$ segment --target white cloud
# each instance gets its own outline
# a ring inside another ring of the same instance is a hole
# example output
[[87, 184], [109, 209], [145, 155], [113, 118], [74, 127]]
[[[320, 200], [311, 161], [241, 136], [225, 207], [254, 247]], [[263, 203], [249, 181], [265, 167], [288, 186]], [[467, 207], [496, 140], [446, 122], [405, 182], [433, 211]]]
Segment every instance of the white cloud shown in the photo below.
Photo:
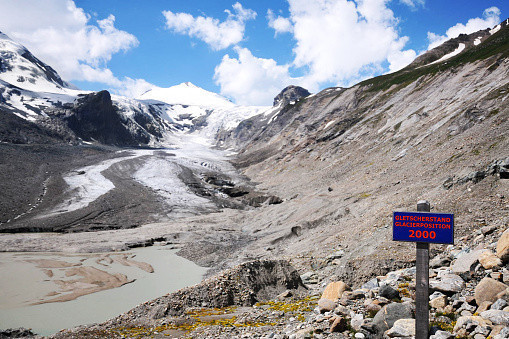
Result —
[[389, 72], [395, 72], [403, 68], [408, 65], [415, 59], [417, 55], [415, 51], [413, 50], [407, 50], [403, 51], [399, 50], [401, 51], [396, 51], [390, 54], [389, 54], [387, 59], [389, 63]]
[[425, 0], [400, 0], [400, 2], [412, 8], [412, 9], [416, 9], [419, 6], [424, 6], [425, 4]]
[[[237, 48], [238, 59], [226, 55], [216, 70], [215, 75], [216, 83], [221, 86], [222, 94], [230, 96], [239, 103], [269, 104], [277, 93], [289, 84], [300, 85], [313, 92], [326, 85], [350, 86], [363, 79], [389, 71], [395, 71], [409, 64], [416, 56], [415, 51], [403, 49], [409, 38], [400, 36], [397, 29], [398, 21], [394, 14], [387, 6], [389, 0], [360, 0], [356, 2], [347, 0], [288, 0], [290, 13], [288, 18], [276, 17], [272, 11], [268, 11], [269, 25], [275, 29], [277, 33], [291, 31], [296, 44], [293, 50], [295, 58], [291, 65], [278, 65], [273, 59], [263, 59], [253, 56], [250, 51], [244, 48]], [[305, 75], [299, 78], [292, 77], [291, 72], [297, 70]], [[276, 19], [281, 19], [280, 26], [276, 25]], [[388, 63], [389, 67], [383, 67]]]
[[241, 4], [237, 2], [233, 5], [234, 13], [228, 10], [224, 10], [228, 15], [227, 19], [222, 22], [214, 18], [201, 16], [195, 17], [186, 13], [174, 13], [170, 11], [163, 11], [166, 21], [166, 27], [176, 33], [189, 35], [191, 37], [195, 37], [205, 42], [214, 50], [220, 50], [239, 43], [244, 38], [245, 22], [255, 18], [257, 14], [254, 10], [244, 9]]
[[300, 80], [290, 78], [288, 69], [289, 65], [277, 65], [276, 61], [272, 59], [257, 58], [246, 48], [234, 47], [239, 58], [231, 58], [228, 54], [224, 56], [221, 63], [216, 67], [214, 78], [216, 82], [221, 88], [221, 94], [230, 97], [234, 98], [237, 104], [248, 105], [267, 105], [271, 104], [274, 97], [285, 87], [291, 84], [297, 84]]
[[269, 26], [275, 30], [275, 35], [282, 33], [286, 33], [294, 31], [293, 30], [293, 26], [291, 22], [288, 18], [286, 18], [279, 16], [276, 17], [272, 10], [268, 9], [267, 13], [267, 17]]
[[440, 35], [432, 32], [428, 32], [428, 39], [429, 43], [428, 50], [436, 47], [448, 40], [457, 37], [461, 34], [469, 34], [488, 28], [490, 28], [500, 23], [500, 17], [501, 11], [496, 7], [491, 7], [486, 9], [483, 13], [483, 18], [475, 18], [469, 19], [466, 24], [459, 23], [451, 27], [446, 31], [445, 35]]
[[102, 83], [122, 89], [130, 83], [127, 78], [123, 81], [114, 76], [111, 70], [107, 68], [107, 62], [111, 60], [112, 56], [121, 51], [126, 51], [137, 46], [139, 42], [133, 34], [115, 28], [115, 16], [110, 15], [106, 18], [93, 23], [90, 16], [82, 9], [77, 7], [73, 1], [67, 0], [19, 0], [15, 1], [5, 0], [0, 0], [0, 31], [3, 31], [15, 40], [26, 46], [33, 54], [55, 69], [66, 80], [90, 81]]
[[315, 83], [332, 82], [342, 85], [349, 83], [351, 79], [373, 75], [389, 57], [401, 67], [402, 60], [408, 60], [408, 56], [416, 52], [403, 50], [408, 38], [399, 36], [397, 29], [398, 22], [393, 13], [387, 6], [387, 0], [364, 0], [356, 2], [344, 0], [333, 1], [327, 0], [308, 1], [303, 0], [289, 0], [290, 6], [291, 18], [294, 25], [294, 36], [297, 41], [294, 51], [295, 55], [295, 67], [309, 67], [308, 77], [312, 78]]

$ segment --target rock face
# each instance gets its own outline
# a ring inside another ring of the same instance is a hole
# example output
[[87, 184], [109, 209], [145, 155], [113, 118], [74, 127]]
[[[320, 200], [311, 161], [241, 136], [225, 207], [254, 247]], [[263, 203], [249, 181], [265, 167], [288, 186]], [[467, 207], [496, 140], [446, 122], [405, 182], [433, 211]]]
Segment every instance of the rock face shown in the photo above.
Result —
[[148, 143], [151, 139], [148, 135], [142, 132], [136, 133], [131, 133], [127, 121], [123, 121], [112, 101], [109, 91], [101, 91], [79, 97], [70, 111], [64, 119], [67, 123], [70, 129], [74, 131], [76, 135], [86, 141], [98, 141], [102, 143], [120, 146], [135, 146]]
[[274, 99], [273, 105], [276, 106], [280, 105], [283, 107], [292, 102], [296, 102], [302, 98], [310, 95], [310, 92], [302, 87], [290, 85], [281, 91]]

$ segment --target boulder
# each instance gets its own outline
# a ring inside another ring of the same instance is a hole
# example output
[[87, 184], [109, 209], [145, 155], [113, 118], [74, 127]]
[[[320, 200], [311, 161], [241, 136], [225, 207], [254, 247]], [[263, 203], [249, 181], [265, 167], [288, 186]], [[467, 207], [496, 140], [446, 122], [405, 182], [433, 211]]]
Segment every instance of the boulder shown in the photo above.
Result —
[[492, 252], [488, 250], [482, 253], [479, 257], [479, 261], [481, 264], [485, 269], [492, 269], [495, 267], [499, 267], [503, 264], [502, 263], [501, 259], [498, 257]]
[[379, 295], [388, 299], [395, 299], [399, 298], [399, 294], [398, 290], [395, 289], [389, 285], [382, 285], [379, 290]]
[[304, 284], [317, 284], [318, 282], [318, 275], [315, 273], [310, 271], [305, 273], [300, 276], [301, 279]]
[[452, 272], [455, 274], [464, 274], [473, 272], [481, 254], [487, 250], [477, 250], [462, 254], [461, 256], [457, 258], [451, 267]]
[[377, 278], [375, 277], [367, 282], [361, 286], [361, 288], [366, 289], [372, 290], [373, 289], [379, 287], [379, 283]]
[[373, 320], [373, 324], [379, 333], [383, 333], [393, 327], [395, 322], [400, 319], [409, 319], [413, 317], [413, 311], [411, 303], [392, 303], [383, 307], [375, 316]]
[[415, 319], [400, 319], [395, 322], [391, 329], [389, 329], [386, 333], [387, 336], [391, 338], [396, 337], [403, 337], [403, 338], [416, 336], [415, 335]]
[[446, 296], [442, 296], [435, 298], [429, 302], [430, 306], [437, 309], [440, 308], [444, 308], [447, 304], [447, 300]]
[[323, 313], [331, 311], [335, 309], [337, 305], [337, 302], [332, 300], [326, 299], [321, 298], [318, 302], [318, 305], [317, 305], [320, 312]]
[[[509, 338], [509, 327], [505, 327], [499, 330], [497, 334], [492, 333], [492, 339], [504, 339]], [[493, 330], [492, 332], [494, 332]]]
[[506, 300], [502, 299], [498, 299], [496, 302], [495, 301], [491, 307], [492, 310], [503, 310], [508, 304]]
[[330, 328], [330, 331], [331, 333], [336, 332], [342, 332], [346, 330], [347, 328], [347, 322], [345, 318], [343, 317], [338, 316], [336, 317], [335, 317], [333, 322]]
[[465, 287], [465, 283], [463, 279], [459, 276], [454, 274], [443, 274], [440, 280], [430, 280], [429, 285], [432, 290], [439, 291], [447, 294], [451, 294], [461, 292]]
[[456, 325], [454, 327], [453, 332], [457, 332], [461, 329], [467, 327], [480, 326], [484, 327], [492, 325], [491, 321], [482, 317], [478, 316], [462, 316], [457, 319]]
[[498, 240], [496, 248], [496, 253], [499, 258], [505, 263], [505, 262], [509, 261], [509, 229], [507, 229]]
[[490, 321], [494, 324], [499, 325], [509, 326], [509, 312], [507, 312], [500, 310], [487, 310], [489, 311], [485, 311], [480, 314], [481, 317]]
[[337, 282], [332, 282], [327, 285], [323, 293], [322, 294], [321, 299], [326, 299], [334, 301], [336, 301], [342, 297], [344, 291], [349, 290], [349, 287], [344, 282], [340, 281], [335, 281]]
[[485, 301], [495, 302], [498, 298], [497, 296], [500, 292], [504, 292], [509, 286], [503, 283], [488, 277], [484, 277], [479, 283], [476, 287], [474, 294], [477, 305], [481, 305]]
[[475, 312], [479, 314], [489, 309], [492, 304], [492, 302], [488, 301], [483, 301], [478, 307]]
[[455, 337], [455, 335], [451, 333], [446, 331], [438, 330], [437, 332], [429, 337], [429, 339], [451, 339]]

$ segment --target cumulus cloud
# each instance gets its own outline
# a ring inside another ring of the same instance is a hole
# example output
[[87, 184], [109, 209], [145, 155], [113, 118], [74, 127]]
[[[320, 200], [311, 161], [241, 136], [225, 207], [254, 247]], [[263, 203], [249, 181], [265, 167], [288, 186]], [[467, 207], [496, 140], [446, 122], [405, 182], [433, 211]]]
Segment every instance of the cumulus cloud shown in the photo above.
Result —
[[290, 19], [279, 16], [276, 17], [272, 10], [268, 9], [267, 13], [267, 17], [269, 26], [275, 30], [275, 35], [282, 33], [286, 33], [294, 31], [293, 30], [293, 26], [290, 20]]
[[274, 97], [286, 86], [299, 83], [300, 79], [292, 79], [289, 74], [288, 65], [278, 65], [276, 61], [272, 59], [256, 58], [247, 48], [235, 47], [238, 58], [230, 57], [228, 54], [224, 56], [221, 63], [216, 67], [214, 79], [221, 88], [221, 94], [234, 98], [237, 104], [250, 105], [266, 105], [271, 104]]
[[24, 45], [39, 58], [56, 69], [63, 78], [67, 80], [89, 81], [102, 83], [116, 87], [121, 90], [130, 83], [118, 79], [106, 66], [114, 54], [136, 47], [139, 43], [135, 36], [127, 32], [115, 28], [115, 17], [111, 15], [94, 23], [90, 16], [70, 0], [49, 0], [45, 1], [31, 0], [20, 0], [14, 1], [0, 0], [0, 29], [17, 41]]
[[501, 11], [496, 7], [491, 7], [484, 10], [482, 18], [475, 18], [469, 19], [467, 24], [459, 23], [449, 28], [444, 35], [437, 34], [432, 32], [428, 32], [428, 42], [429, 40], [428, 50], [436, 47], [448, 40], [457, 37], [461, 34], [470, 34], [480, 30], [493, 27], [500, 23], [500, 19]]
[[[275, 29], [276, 33], [291, 32], [295, 41], [293, 62], [289, 65], [278, 65], [274, 60], [258, 58], [252, 55], [250, 51], [244, 48], [237, 48], [238, 58], [233, 58], [228, 55], [224, 57], [215, 74], [216, 83], [221, 86], [221, 92], [232, 97], [239, 103], [268, 104], [277, 93], [288, 84], [301, 85], [311, 91], [330, 85], [349, 86], [360, 80], [385, 72], [398, 70], [410, 63], [417, 56], [414, 50], [404, 49], [409, 37], [400, 36], [397, 29], [398, 21], [393, 12], [388, 7], [389, 0], [361, 0], [357, 1], [347, 0], [288, 0], [290, 14], [288, 18], [278, 17], [270, 10], [267, 14], [269, 25]], [[294, 79], [291, 74], [296, 71], [304, 75]]]
[[[387, 6], [387, 0], [367, 0], [356, 2], [344, 0], [333, 1], [329, 0], [306, 1], [302, 0], [289, 0], [292, 20], [294, 24], [294, 36], [297, 42], [294, 49], [295, 57], [294, 63], [296, 67], [309, 67], [309, 72], [308, 76], [318, 83], [330, 81], [339, 84], [349, 83], [348, 79], [374, 75], [372, 71], [378, 69], [391, 55], [391, 61], [401, 63], [401, 55], [409, 56], [413, 52], [403, 52], [404, 47], [409, 38], [399, 36], [397, 29], [398, 22], [393, 13]], [[392, 64], [391, 69], [397, 68]]]
[[415, 9], [419, 6], [424, 6], [425, 4], [425, 0], [400, 0], [400, 3], [402, 3], [408, 6], [413, 9]]
[[183, 34], [200, 39], [206, 43], [214, 50], [220, 50], [239, 43], [244, 38], [245, 25], [246, 21], [256, 18], [257, 13], [250, 9], [244, 9], [241, 4], [237, 2], [233, 6], [233, 13], [228, 10], [224, 10], [227, 14], [227, 19], [223, 21], [210, 17], [199, 16], [195, 17], [187, 13], [174, 13], [170, 11], [163, 11], [166, 21], [166, 28], [180, 34]]

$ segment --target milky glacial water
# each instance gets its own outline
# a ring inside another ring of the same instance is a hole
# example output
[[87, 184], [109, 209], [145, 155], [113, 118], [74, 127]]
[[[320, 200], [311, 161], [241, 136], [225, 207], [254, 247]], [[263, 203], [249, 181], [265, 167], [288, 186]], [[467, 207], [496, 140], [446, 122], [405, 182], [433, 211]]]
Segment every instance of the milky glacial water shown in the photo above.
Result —
[[54, 288], [54, 284], [47, 281], [40, 268], [26, 264], [26, 260], [33, 258], [48, 258], [70, 262], [76, 262], [86, 259], [87, 254], [29, 253], [0, 253], [0, 329], [21, 327], [30, 328], [36, 333], [42, 335], [49, 335], [57, 332], [61, 329], [105, 321], [127, 311], [140, 304], [163, 295], [200, 282], [207, 269], [176, 255], [176, 250], [171, 250], [163, 246], [152, 246], [154, 247], [136, 249], [125, 253], [135, 255], [134, 260], [150, 263], [154, 269], [154, 273], [145, 272], [136, 267], [117, 266], [116, 270], [136, 280], [124, 286], [83, 296], [71, 301], [50, 303], [35, 305], [20, 301], [34, 301], [38, 295], [43, 296]]

